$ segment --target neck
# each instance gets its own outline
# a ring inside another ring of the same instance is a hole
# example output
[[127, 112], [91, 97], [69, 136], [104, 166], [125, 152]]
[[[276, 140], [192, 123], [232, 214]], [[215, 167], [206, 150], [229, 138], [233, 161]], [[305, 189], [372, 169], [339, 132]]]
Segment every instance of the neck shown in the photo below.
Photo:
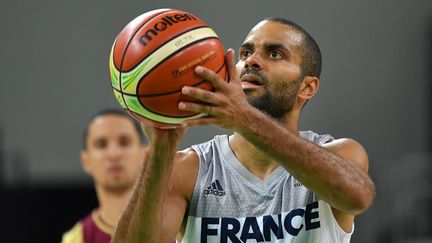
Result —
[[268, 158], [264, 153], [257, 149], [254, 145], [250, 143], [243, 137], [240, 134], [236, 133], [229, 140], [231, 148], [239, 161], [253, 174], [257, 177], [263, 180], [269, 176], [278, 166], [277, 162], [268, 159]]
[[[230, 139], [230, 145], [234, 153], [238, 159], [249, 171], [262, 180], [266, 178], [279, 166], [278, 162], [270, 158], [267, 154], [256, 147], [240, 134], [236, 133]], [[298, 127], [298, 116], [287, 115], [289, 116], [278, 121], [277, 122], [286, 128], [290, 131], [295, 134], [299, 134]]]
[[113, 227], [117, 224], [118, 220], [123, 209], [125, 207], [132, 189], [132, 186], [130, 189], [119, 192], [114, 192], [108, 191], [99, 187], [96, 188], [99, 203], [98, 216], [102, 222], [108, 226]]
[[292, 111], [283, 118], [277, 121], [277, 122], [291, 132], [295, 134], [298, 134], [299, 132], [298, 126], [299, 122], [299, 119], [300, 109], [296, 109], [296, 107], [294, 107]]

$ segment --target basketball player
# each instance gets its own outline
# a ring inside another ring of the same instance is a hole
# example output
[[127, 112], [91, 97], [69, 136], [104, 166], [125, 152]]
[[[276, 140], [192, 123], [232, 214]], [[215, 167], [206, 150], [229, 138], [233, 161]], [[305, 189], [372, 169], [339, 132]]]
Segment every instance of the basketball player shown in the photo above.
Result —
[[62, 243], [109, 243], [113, 229], [133, 189], [134, 183], [141, 169], [144, 160], [145, 148], [143, 142], [144, 138], [138, 123], [124, 111], [118, 110], [103, 110], [92, 117], [84, 130], [83, 143], [83, 149], [81, 152], [81, 159], [83, 168], [93, 179], [99, 203], [99, 207], [82, 219], [69, 231], [63, 235]]
[[[183, 128], [168, 130], [144, 127], [144, 131], [150, 142], [146, 159], [146, 169], [142, 171], [139, 182], [117, 227], [113, 239], [113, 243], [152, 242], [167, 242], [176, 234], [178, 242], [305, 242], [328, 243], [349, 242], [354, 229], [354, 217], [367, 209], [373, 200], [375, 193], [374, 185], [368, 174], [368, 156], [362, 146], [353, 139], [335, 139], [329, 135], [319, 135], [311, 131], [299, 131], [298, 126], [301, 109], [317, 92], [320, 82], [321, 55], [318, 46], [309, 34], [296, 24], [281, 18], [268, 18], [258, 23], [249, 33], [238, 51], [239, 62], [234, 65], [234, 52], [230, 49], [225, 56], [230, 80], [226, 82], [208, 69], [197, 67], [195, 72], [215, 86], [215, 91], [211, 92], [191, 87], [184, 87], [182, 93], [202, 101], [197, 103], [181, 102], [178, 107], [183, 110], [208, 113], [206, 117], [185, 122]], [[211, 124], [235, 132], [230, 136], [217, 136], [212, 140], [183, 151], [175, 152], [188, 126]]]

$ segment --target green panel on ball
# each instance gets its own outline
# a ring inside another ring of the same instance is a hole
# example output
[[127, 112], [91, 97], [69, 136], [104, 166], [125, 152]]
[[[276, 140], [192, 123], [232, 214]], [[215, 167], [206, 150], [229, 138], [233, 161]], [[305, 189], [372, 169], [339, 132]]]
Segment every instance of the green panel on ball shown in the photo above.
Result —
[[130, 110], [135, 112], [139, 114], [141, 114], [144, 108], [142, 107], [137, 98], [138, 97], [130, 96], [125, 95], [125, 99], [128, 106]]
[[146, 72], [143, 72], [147, 65], [152, 59], [152, 57], [148, 58], [144, 61], [140, 63], [137, 67], [130, 72], [126, 73], [121, 73], [121, 82], [122, 90], [127, 93], [131, 94], [135, 94], [136, 90], [136, 87], [139, 81]]
[[194, 116], [186, 118], [182, 118], [168, 117], [156, 114], [148, 110], [140, 104], [139, 99], [135, 96], [131, 96], [123, 94], [124, 98], [127, 105], [129, 109], [130, 110], [139, 114], [151, 120], [162, 123], [171, 124], [179, 124], [186, 120], [191, 119], [198, 118], [203, 116], [203, 114], [198, 114]]
[[116, 67], [112, 68], [110, 66], [110, 75], [112, 87], [116, 89], [120, 90], [119, 81], [118, 83], [119, 72], [114, 68]]
[[113, 90], [114, 94], [117, 101], [120, 105], [122, 108], [127, 109], [126, 105], [125, 104], [121, 93], [114, 89]]
[[114, 47], [116, 42], [115, 41], [112, 47], [110, 55], [109, 68], [110, 75], [112, 87], [115, 89], [120, 90], [119, 79], [119, 74], [120, 76], [119, 70], [115, 67], [113, 57], [113, 53]]

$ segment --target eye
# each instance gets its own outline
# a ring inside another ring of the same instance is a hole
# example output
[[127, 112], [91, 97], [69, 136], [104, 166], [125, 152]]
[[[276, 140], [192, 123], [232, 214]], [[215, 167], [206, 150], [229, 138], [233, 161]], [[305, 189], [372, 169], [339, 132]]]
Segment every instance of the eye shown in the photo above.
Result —
[[95, 141], [94, 146], [94, 147], [98, 149], [102, 149], [106, 148], [108, 143], [107, 142], [105, 139], [99, 139]]
[[122, 147], [127, 147], [131, 145], [132, 141], [133, 140], [129, 137], [126, 136], [122, 137], [119, 139], [119, 145]]
[[268, 54], [270, 58], [275, 59], [281, 59], [282, 57], [282, 55], [279, 51], [275, 50], [271, 50]]
[[252, 52], [251, 51], [247, 49], [244, 49], [240, 51], [239, 55], [240, 59], [245, 59], [252, 55]]

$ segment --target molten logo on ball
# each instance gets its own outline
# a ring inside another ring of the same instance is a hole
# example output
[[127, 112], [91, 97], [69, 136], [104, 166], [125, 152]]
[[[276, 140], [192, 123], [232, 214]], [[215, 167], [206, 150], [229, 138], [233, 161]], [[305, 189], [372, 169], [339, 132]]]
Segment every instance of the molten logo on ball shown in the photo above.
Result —
[[[155, 24], [154, 23], [153, 29], [149, 29], [145, 34], [140, 37], [140, 42], [146, 47], [147, 43], [153, 40], [153, 39], [150, 34], [153, 34], [153, 37], [157, 36], [159, 31], [160, 32], [166, 30], [168, 27], [178, 23], [181, 21], [195, 20], [197, 19], [193, 16], [189, 14], [177, 14], [173, 16], [166, 16], [161, 19], [164, 20]], [[148, 42], [146, 42], [147, 39]]]

